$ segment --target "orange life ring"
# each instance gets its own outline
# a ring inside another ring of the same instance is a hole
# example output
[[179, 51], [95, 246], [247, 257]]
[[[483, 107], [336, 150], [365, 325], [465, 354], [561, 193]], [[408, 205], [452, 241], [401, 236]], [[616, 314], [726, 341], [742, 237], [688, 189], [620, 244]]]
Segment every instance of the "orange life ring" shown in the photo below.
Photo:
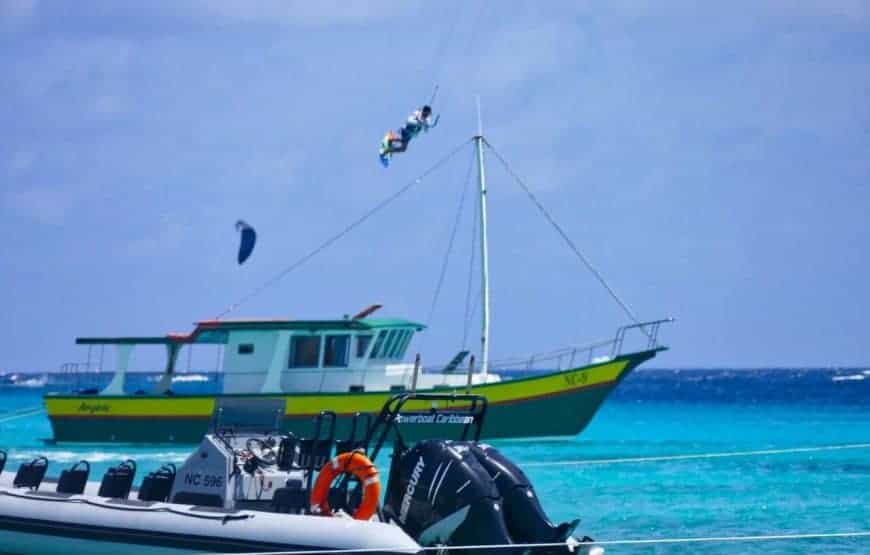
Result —
[[352, 515], [354, 519], [363, 520], [368, 520], [376, 513], [380, 496], [380, 483], [377, 469], [370, 459], [361, 451], [353, 451], [339, 454], [321, 468], [314, 484], [310, 498], [311, 510], [312, 514], [332, 515], [328, 500], [329, 489], [334, 479], [343, 473], [351, 474], [358, 479], [363, 486], [363, 496], [361, 504]]

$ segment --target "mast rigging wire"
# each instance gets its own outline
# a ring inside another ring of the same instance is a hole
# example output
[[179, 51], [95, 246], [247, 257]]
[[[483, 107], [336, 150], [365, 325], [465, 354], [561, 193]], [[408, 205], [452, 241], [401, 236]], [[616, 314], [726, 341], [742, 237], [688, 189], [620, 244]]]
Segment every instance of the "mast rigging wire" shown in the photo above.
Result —
[[[629, 306], [620, 297], [597, 269], [593, 266], [589, 260], [579, 249], [563, 229], [541, 203], [530, 189], [495, 148], [484, 138], [483, 140], [503, 166], [507, 172], [523, 190], [531, 201], [561, 237], [570, 249], [608, 292], [612, 298], [622, 309], [634, 323], [641, 324], [640, 320]], [[640, 329], [649, 337], [649, 332], [643, 327]]]
[[676, 455], [633, 457], [606, 459], [591, 459], [556, 461], [527, 462], [521, 463], [523, 467], [557, 467], [564, 466], [597, 465], [651, 462], [661, 462], [687, 460], [710, 459], [791, 454], [862, 449], [870, 449], [870, 443], [860, 443], [856, 444], [830, 445], [745, 451], [704, 453], [699, 453]]
[[397, 191], [381, 201], [371, 209], [345, 227], [340, 231], [331, 236], [315, 248], [299, 258], [275, 275], [242, 297], [236, 302], [230, 305], [216, 316], [214, 320], [219, 320], [238, 309], [242, 305], [277, 283], [289, 274], [303, 265], [362, 224], [374, 215], [394, 202], [445, 164], [467, 145], [471, 139], [465, 141], [440, 158], [438, 161]]
[[474, 271], [475, 256], [477, 251], [478, 221], [480, 197], [477, 196], [473, 214], [471, 248], [470, 252], [468, 273], [463, 326], [463, 333], [461, 346], [462, 350], [466, 349], [471, 319], [473, 317], [471, 301], [472, 297], [472, 287]]
[[427, 326], [431, 323], [442, 288], [448, 267], [450, 258], [463, 212], [474, 161], [474, 155], [470, 160], [464, 181], [458, 209], [455, 216], [446, 251], [444, 255], [440, 272], [428, 315], [426, 321]]

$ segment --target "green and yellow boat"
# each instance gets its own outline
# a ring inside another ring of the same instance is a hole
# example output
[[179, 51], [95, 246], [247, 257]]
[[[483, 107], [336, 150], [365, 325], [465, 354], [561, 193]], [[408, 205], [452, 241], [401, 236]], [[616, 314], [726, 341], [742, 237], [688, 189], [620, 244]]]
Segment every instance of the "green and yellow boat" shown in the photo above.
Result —
[[[491, 438], [571, 436], [581, 433], [611, 391], [637, 366], [667, 348], [658, 343], [659, 326], [668, 320], [640, 322], [607, 286], [608, 290], [634, 321], [618, 329], [613, 339], [584, 347], [571, 347], [523, 359], [522, 369], [529, 369], [534, 361], [551, 370], [518, 374], [489, 361], [489, 295], [486, 223], [486, 186], [483, 162], [486, 140], [480, 135], [474, 137], [478, 161], [482, 323], [478, 367], [469, 352], [464, 350], [442, 368], [422, 368], [419, 355], [413, 363], [404, 361], [413, 337], [426, 326], [409, 320], [371, 317], [378, 304], [352, 317], [330, 320], [212, 320], [199, 322], [190, 333], [148, 337], [82, 337], [76, 342], [91, 347], [114, 347], [118, 360], [111, 381], [105, 387], [73, 393], [46, 394], [45, 402], [56, 442], [198, 442], [210, 426], [217, 425], [225, 409], [262, 405], [280, 413], [276, 419], [287, 432], [309, 434], [312, 419], [326, 409], [336, 414], [336, 434], [350, 433], [356, 415], [375, 414], [391, 395], [401, 391], [471, 393], [485, 396], [490, 401], [485, 436]], [[172, 390], [180, 351], [204, 344], [219, 346], [221, 391], [209, 394], [181, 394]], [[138, 345], [164, 346], [167, 354], [164, 370], [150, 390], [129, 391], [127, 373], [132, 350]], [[622, 352], [627, 332], [642, 334], [643, 348]]]
[[[46, 394], [45, 403], [56, 442], [198, 442], [219, 414], [219, 407], [262, 401], [281, 408], [284, 431], [308, 435], [312, 419], [326, 409], [337, 413], [337, 435], [349, 433], [354, 414], [375, 414], [390, 396], [400, 391], [473, 393], [487, 396], [490, 404], [486, 436], [492, 438], [556, 436], [572, 436], [583, 430], [607, 396], [629, 372], [667, 347], [659, 345], [652, 334], [648, 349], [620, 354], [621, 337], [634, 326], [621, 327], [612, 343], [612, 356], [601, 356], [584, 365], [511, 379], [512, 372], [461, 370], [454, 364], [437, 371], [423, 371], [419, 364], [402, 362], [414, 334], [425, 329], [422, 324], [400, 319], [352, 319], [305, 321], [287, 320], [207, 321], [198, 323], [191, 334], [150, 337], [77, 338], [78, 345], [114, 345], [119, 364], [110, 383], [100, 391], [70, 394]], [[221, 370], [223, 390], [220, 394], [194, 395], [174, 394], [171, 386], [179, 351], [200, 344], [220, 344], [224, 353]], [[168, 354], [165, 372], [152, 390], [126, 394], [124, 386], [130, 354], [137, 345], [164, 345]], [[568, 363], [595, 352], [591, 349], [567, 349], [548, 355], [550, 360]], [[657, 331], [660, 321], [642, 324], [648, 329]]]

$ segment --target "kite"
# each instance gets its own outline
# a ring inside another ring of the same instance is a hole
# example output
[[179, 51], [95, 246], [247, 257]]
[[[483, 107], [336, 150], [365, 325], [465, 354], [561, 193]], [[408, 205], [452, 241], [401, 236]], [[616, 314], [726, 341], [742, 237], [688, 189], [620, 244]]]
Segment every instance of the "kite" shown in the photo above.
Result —
[[240, 242], [237, 260], [239, 265], [243, 264], [248, 259], [252, 253], [256, 242], [256, 231], [248, 224], [242, 220], [238, 220], [236, 224], [235, 223], [236, 230], [240, 232]]

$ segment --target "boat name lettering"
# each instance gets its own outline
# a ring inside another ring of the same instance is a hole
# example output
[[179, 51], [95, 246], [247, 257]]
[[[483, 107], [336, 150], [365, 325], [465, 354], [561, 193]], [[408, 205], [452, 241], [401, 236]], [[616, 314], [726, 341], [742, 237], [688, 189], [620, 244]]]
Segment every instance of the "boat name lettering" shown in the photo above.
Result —
[[198, 473], [189, 473], [185, 475], [184, 480], [185, 485], [199, 486], [213, 488], [221, 488], [224, 484], [223, 476], [217, 475], [203, 474], [196, 472]]
[[566, 384], [570, 386], [576, 386], [585, 385], [588, 381], [588, 377], [587, 372], [583, 371], [574, 373], [566, 374], [565, 373], [564, 377]]
[[443, 414], [432, 413], [434, 414], [422, 414], [398, 415], [396, 418], [396, 423], [405, 424], [470, 424], [474, 422], [474, 417], [469, 415]]
[[82, 402], [79, 406], [77, 410], [80, 413], [87, 413], [92, 415], [98, 413], [108, 413], [110, 409], [108, 404], [93, 404]]
[[413, 497], [416, 487], [420, 479], [425, 464], [422, 456], [420, 456], [414, 467], [404, 495], [402, 499], [399, 519], [402, 524], [405, 524], [410, 508], [411, 501]]

